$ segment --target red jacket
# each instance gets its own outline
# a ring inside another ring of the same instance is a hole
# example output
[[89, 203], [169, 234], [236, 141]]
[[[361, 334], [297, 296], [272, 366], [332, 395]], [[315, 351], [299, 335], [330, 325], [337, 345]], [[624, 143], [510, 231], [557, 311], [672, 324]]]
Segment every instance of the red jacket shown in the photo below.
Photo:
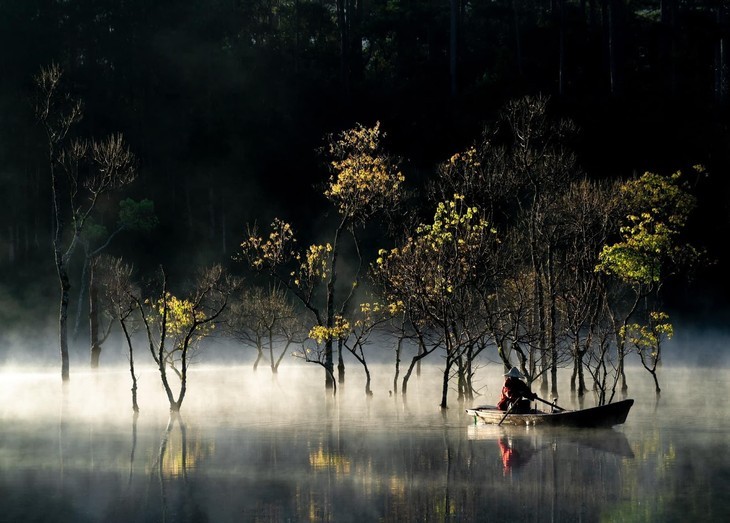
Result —
[[501, 410], [505, 411], [509, 409], [510, 404], [515, 402], [522, 398], [529, 399], [533, 399], [537, 396], [531, 392], [527, 384], [518, 378], [512, 377], [507, 377], [505, 381], [497, 407]]

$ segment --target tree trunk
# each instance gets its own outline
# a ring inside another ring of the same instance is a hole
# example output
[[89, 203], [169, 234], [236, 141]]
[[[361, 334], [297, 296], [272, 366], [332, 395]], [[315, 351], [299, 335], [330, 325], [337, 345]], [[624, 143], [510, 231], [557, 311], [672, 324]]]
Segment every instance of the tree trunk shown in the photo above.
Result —
[[548, 342], [550, 354], [550, 363], [551, 393], [552, 397], [557, 397], [558, 393], [557, 374], [558, 360], [556, 334], [557, 314], [556, 294], [554, 276], [554, 258], [552, 248], [549, 248], [548, 257], [548, 278], [549, 312], [549, 325]]
[[393, 382], [393, 388], [391, 392], [397, 394], [397, 385], [400, 371], [401, 355], [402, 344], [403, 340], [402, 336], [399, 336], [396, 346], [395, 353], [395, 366]]
[[120, 318], [120, 324], [127, 342], [129, 358], [129, 366], [132, 382], [132, 386], [131, 390], [132, 394], [132, 406], [135, 413], [139, 413], [139, 408], [137, 400], [137, 379], [134, 364], [134, 354], [132, 341], [124, 320]]
[[[538, 349], [541, 372], [541, 391], [546, 392], [548, 388], [548, 382], [546, 369], [547, 343], [546, 329], [547, 323], [545, 308], [545, 294], [542, 280], [540, 272], [541, 268], [540, 264], [537, 259], [536, 248], [534, 245], [534, 234], [531, 240], [532, 246], [532, 264], [534, 279], [534, 289], [533, 287], [536, 320], [538, 332]], [[534, 370], [531, 369], [531, 374], [534, 375]]]
[[453, 98], [457, 93], [457, 64], [458, 24], [458, 6], [459, 0], [450, 0], [450, 30], [449, 51], [450, 93]]
[[715, 45], [715, 99], [718, 104], [723, 105], [727, 102], [728, 96], [728, 84], [727, 45], [725, 21], [725, 12], [726, 8], [721, 1], [716, 8], [716, 19], [718, 36]]
[[70, 289], [71, 287], [65, 262], [60, 253], [56, 250], [56, 263], [61, 292], [59, 312], [59, 337], [61, 361], [61, 365], [62, 381], [68, 381], [70, 377], [69, 368], [68, 333], [68, 310], [70, 295]]
[[617, 369], [618, 377], [619, 381], [620, 379], [621, 386], [620, 390], [625, 393], [628, 389], [627, 382], [625, 372], [625, 348], [622, 344], [618, 349], [618, 371]]
[[447, 403], [448, 387], [450, 371], [452, 363], [451, 359], [449, 355], [447, 355], [447, 359], [443, 374], [442, 381], [442, 394], [440, 406], [443, 409], [449, 408], [448, 407]]
[[270, 367], [273, 375], [277, 372], [277, 367], [275, 361], [273, 347], [273, 329], [269, 327], [268, 332], [268, 347], [270, 363]]
[[263, 359], [263, 344], [261, 336], [257, 332], [256, 337], [256, 342], [257, 356], [255, 361], [253, 365], [253, 371], [256, 372], [261, 360]]
[[[345, 222], [341, 222], [335, 232], [332, 249], [332, 255], [330, 269], [330, 277], [327, 286], [326, 313], [326, 327], [330, 330], [334, 325], [334, 299], [336, 279], [337, 279], [336, 267], [338, 255], [339, 242], [342, 230]], [[331, 338], [328, 338], [325, 344], [325, 362], [324, 364], [326, 372], [325, 379], [325, 385], [326, 389], [330, 389], [335, 386], [333, 378], [334, 374], [333, 351], [333, 346]]]
[[259, 344], [257, 347], [257, 357], [253, 365], [253, 371], [256, 372], [259, 364], [261, 360], [263, 357], [263, 351]]
[[604, 0], [604, 18], [606, 41], [606, 49], [608, 61], [609, 89], [611, 96], [617, 96], [621, 94], [621, 43], [620, 39], [621, 33], [622, 0]]
[[366, 377], [365, 389], [365, 393], [367, 397], [369, 397], [373, 395], [371, 388], [371, 375], [369, 369], [369, 368], [364, 360], [361, 361], [361, 362], [363, 366]]
[[338, 338], [338, 383], [343, 384], [345, 381], [345, 367], [343, 357], [343, 340]]
[[89, 265], [89, 311], [90, 331], [91, 353], [91, 369], [98, 369], [101, 351], [101, 345], [99, 335], [99, 318], [98, 287], [95, 280], [96, 258]]

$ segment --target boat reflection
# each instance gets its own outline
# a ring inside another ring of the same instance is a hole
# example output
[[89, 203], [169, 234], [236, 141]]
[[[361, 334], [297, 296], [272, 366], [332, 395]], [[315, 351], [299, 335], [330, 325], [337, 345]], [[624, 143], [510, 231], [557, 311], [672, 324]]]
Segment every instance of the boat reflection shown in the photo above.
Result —
[[634, 453], [628, 440], [622, 432], [611, 429], [542, 428], [538, 430], [522, 427], [499, 427], [487, 425], [472, 425], [467, 428], [467, 438], [472, 441], [494, 441], [499, 449], [504, 475], [523, 467], [537, 454], [549, 449], [554, 452], [563, 447], [574, 446], [580, 449], [596, 451], [630, 459], [634, 457]]

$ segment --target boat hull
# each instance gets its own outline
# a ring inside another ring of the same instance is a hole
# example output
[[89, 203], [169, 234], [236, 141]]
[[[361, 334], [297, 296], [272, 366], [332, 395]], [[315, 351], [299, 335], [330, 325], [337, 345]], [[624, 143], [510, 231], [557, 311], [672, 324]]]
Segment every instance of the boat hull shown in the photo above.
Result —
[[634, 399], [626, 399], [618, 402], [596, 407], [572, 411], [549, 412], [533, 411], [529, 413], [514, 414], [510, 413], [505, 416], [505, 412], [493, 407], [481, 407], [465, 410], [469, 415], [473, 416], [476, 423], [511, 425], [540, 425], [591, 428], [604, 428], [619, 425], [624, 423], [633, 404]]

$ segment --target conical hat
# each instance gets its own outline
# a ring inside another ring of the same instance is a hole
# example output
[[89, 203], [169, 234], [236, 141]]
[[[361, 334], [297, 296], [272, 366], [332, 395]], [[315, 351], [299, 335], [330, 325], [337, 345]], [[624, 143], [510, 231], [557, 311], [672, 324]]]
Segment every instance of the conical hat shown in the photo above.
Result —
[[512, 367], [509, 372], [505, 373], [504, 376], [509, 377], [511, 377], [523, 379], [525, 377], [524, 376], [517, 367]]

